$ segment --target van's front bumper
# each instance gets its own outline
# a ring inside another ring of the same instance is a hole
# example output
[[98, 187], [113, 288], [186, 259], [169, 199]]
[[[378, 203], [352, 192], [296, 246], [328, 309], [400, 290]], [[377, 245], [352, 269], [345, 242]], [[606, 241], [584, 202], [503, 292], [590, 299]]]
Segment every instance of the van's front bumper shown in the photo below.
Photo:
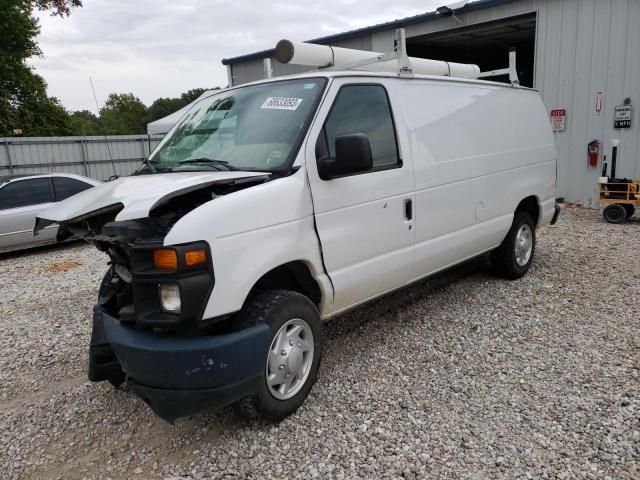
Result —
[[[100, 307], [94, 309], [94, 334], [92, 341], [92, 353], [97, 346], [112, 349], [132, 391], [144, 399], [158, 416], [169, 421], [207, 409], [221, 408], [253, 392], [257, 384], [263, 377], [270, 337], [270, 329], [265, 323], [236, 332], [215, 336], [181, 337], [157, 334], [147, 330], [136, 329], [122, 324]], [[90, 359], [90, 380], [94, 360], [93, 353]]]

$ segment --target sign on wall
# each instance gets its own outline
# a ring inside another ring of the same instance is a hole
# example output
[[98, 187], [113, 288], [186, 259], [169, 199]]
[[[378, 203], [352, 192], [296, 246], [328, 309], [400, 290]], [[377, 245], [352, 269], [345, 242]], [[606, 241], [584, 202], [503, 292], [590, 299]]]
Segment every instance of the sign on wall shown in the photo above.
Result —
[[631, 123], [632, 109], [631, 105], [621, 105], [615, 107], [614, 126], [615, 129], [626, 129], [631, 128]]
[[551, 118], [552, 130], [555, 132], [561, 132], [566, 130], [566, 109], [555, 109], [551, 111]]
[[595, 111], [598, 115], [602, 112], [603, 104], [603, 100], [604, 94], [602, 91], [598, 91], [596, 94]]

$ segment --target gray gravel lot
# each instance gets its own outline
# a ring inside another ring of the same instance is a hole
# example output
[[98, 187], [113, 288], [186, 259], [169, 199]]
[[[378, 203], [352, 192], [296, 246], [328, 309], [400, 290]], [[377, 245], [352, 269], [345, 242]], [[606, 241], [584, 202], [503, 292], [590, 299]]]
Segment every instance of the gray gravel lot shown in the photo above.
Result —
[[326, 325], [326, 344], [319, 379], [304, 407], [277, 426], [243, 418], [233, 408], [182, 419], [171, 425], [156, 418], [141, 400], [125, 391], [85, 381], [92, 306], [107, 258], [88, 246], [77, 244], [0, 257], [0, 478], [96, 478], [470, 478], [640, 478], [640, 221], [621, 226], [606, 225], [596, 210], [566, 209], [558, 225], [540, 230], [537, 256], [529, 276], [514, 282], [493, 279], [483, 258], [359, 309]]

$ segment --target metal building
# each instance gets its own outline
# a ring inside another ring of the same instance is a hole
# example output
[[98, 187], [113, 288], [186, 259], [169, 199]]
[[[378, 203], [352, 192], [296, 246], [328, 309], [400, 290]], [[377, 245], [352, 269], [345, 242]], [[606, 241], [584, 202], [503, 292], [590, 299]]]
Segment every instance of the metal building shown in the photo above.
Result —
[[[636, 103], [640, 102], [640, 0], [479, 0], [454, 11], [433, 12], [309, 41], [313, 43], [380, 52], [392, 51], [395, 29], [401, 27], [406, 29], [409, 56], [478, 64], [483, 71], [506, 67], [509, 48], [516, 48], [518, 60], [518, 73], [522, 84], [539, 90], [553, 120], [559, 157], [557, 195], [571, 201], [593, 202], [603, 154], [610, 155], [612, 138], [622, 140], [616, 176], [640, 178], [640, 138]], [[278, 64], [271, 49], [222, 61], [227, 67], [230, 85], [238, 85], [266, 77], [264, 58], [270, 58], [273, 76], [308, 71], [310, 67]], [[595, 138], [601, 145], [596, 166], [589, 164], [588, 145]], [[513, 118], [514, 122], [527, 123], [527, 118]], [[631, 121], [626, 120], [631, 106]]]

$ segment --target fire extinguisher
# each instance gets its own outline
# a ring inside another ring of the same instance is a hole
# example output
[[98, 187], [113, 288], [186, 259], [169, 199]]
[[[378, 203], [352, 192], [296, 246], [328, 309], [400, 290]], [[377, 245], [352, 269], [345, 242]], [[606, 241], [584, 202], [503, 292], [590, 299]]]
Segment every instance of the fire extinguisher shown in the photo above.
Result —
[[588, 165], [595, 168], [598, 164], [598, 159], [600, 147], [600, 142], [594, 138], [588, 145]]

